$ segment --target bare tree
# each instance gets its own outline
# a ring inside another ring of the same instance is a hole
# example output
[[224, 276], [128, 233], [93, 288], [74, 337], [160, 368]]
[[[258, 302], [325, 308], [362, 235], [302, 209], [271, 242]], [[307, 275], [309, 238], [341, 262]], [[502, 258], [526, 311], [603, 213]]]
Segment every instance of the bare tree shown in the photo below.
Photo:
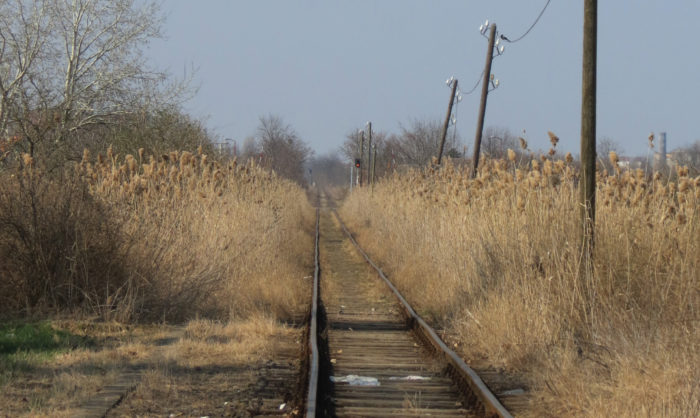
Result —
[[274, 170], [277, 174], [295, 181], [301, 184], [305, 184], [304, 177], [304, 168], [307, 161], [312, 155], [312, 151], [298, 136], [292, 127], [284, 123], [281, 117], [274, 115], [269, 115], [260, 118], [260, 123], [257, 130], [260, 140], [264, 162], [269, 167]]
[[[340, 147], [339, 151], [342, 156], [345, 157], [347, 161], [353, 161], [356, 159], [361, 157], [361, 150], [360, 150], [362, 134], [360, 130], [354, 130], [347, 134], [346, 135], [346, 139]], [[366, 142], [364, 145], [366, 146]]]
[[[439, 147], [441, 136], [441, 127], [438, 121], [413, 120], [408, 128], [400, 126], [401, 133], [399, 143], [397, 149], [401, 162], [405, 164], [420, 165], [424, 165], [430, 162], [431, 158], [436, 155]], [[451, 148], [448, 140], [445, 146], [448, 150]]]
[[189, 94], [188, 79], [171, 83], [165, 73], [149, 68], [143, 55], [144, 49], [150, 40], [161, 36], [160, 27], [163, 19], [158, 4], [149, 0], [6, 0], [1, 4], [0, 49], [0, 127], [5, 134], [11, 124], [13, 130], [22, 134], [27, 150], [33, 153], [35, 145], [46, 139], [52, 139], [54, 144], [64, 142], [78, 131], [88, 126], [121, 122], [123, 116], [142, 114], [152, 109], [178, 106]]
[[615, 168], [612, 164], [610, 157], [610, 153], [614, 151], [617, 154], [621, 154], [624, 152], [622, 148], [617, 141], [609, 137], [602, 137], [597, 140], [596, 150], [598, 162], [602, 167], [610, 173], [614, 172]]
[[249, 136], [244, 139], [240, 152], [241, 161], [245, 162], [254, 157], [259, 155], [261, 152], [261, 147], [259, 143], [254, 136]]
[[7, 0], [0, 3], [0, 135], [5, 136], [9, 135], [8, 126], [11, 120], [16, 117], [19, 111], [20, 100], [26, 85], [30, 83], [31, 72], [36, 66], [35, 62], [40, 59], [46, 59], [45, 51], [52, 21], [49, 15], [48, 1]]
[[[440, 122], [436, 120], [413, 120], [408, 128], [400, 125], [401, 134], [393, 140], [391, 146], [400, 164], [417, 165], [425, 165], [429, 163], [433, 157], [437, 156], [441, 138], [442, 126]], [[453, 135], [448, 135], [445, 145], [445, 155], [456, 155], [459, 139]]]
[[700, 173], [700, 140], [699, 140], [691, 144], [673, 151], [672, 153], [678, 164], [688, 166], [691, 175], [696, 176]]
[[485, 129], [483, 137], [481, 149], [483, 154], [495, 159], [503, 159], [507, 158], [507, 150], [511, 148], [514, 152], [519, 153], [521, 149], [518, 139], [506, 128], [490, 126]]
[[140, 93], [151, 89], [154, 84], [164, 79], [164, 73], [148, 70], [142, 55], [143, 48], [150, 40], [161, 36], [160, 29], [161, 17], [156, 3], [147, 3], [137, 6], [135, 0], [54, 0], [52, 12], [58, 29], [55, 38], [62, 53], [58, 67], [63, 69], [59, 96], [60, 122], [57, 139], [62, 139], [67, 132], [89, 124], [100, 123], [110, 116], [133, 111], [149, 99]]
[[[375, 177], [379, 178], [394, 171], [398, 166], [422, 166], [428, 164], [438, 153], [441, 137], [442, 127], [439, 121], [413, 120], [409, 128], [400, 125], [401, 132], [399, 135], [373, 131], [372, 142], [376, 147], [376, 153]], [[354, 130], [346, 135], [346, 139], [338, 151], [350, 162], [360, 157], [361, 130]], [[458, 158], [462, 156], [459, 150], [459, 137], [453, 134], [447, 136], [444, 155], [454, 158]], [[362, 162], [365, 166], [369, 163], [367, 155], [367, 140], [366, 139]], [[366, 173], [367, 167], [363, 167]]]
[[[385, 132], [381, 131], [373, 131], [372, 136], [372, 144], [376, 147], [376, 151], [375, 178], [383, 177], [387, 172], [392, 171], [396, 163], [395, 155], [395, 151], [393, 146], [396, 142], [393, 135], [389, 135]], [[365, 133], [364, 150], [360, 152], [362, 134], [360, 129], [352, 131], [346, 135], [346, 139], [339, 149], [339, 153], [344, 157], [346, 162], [354, 162], [355, 159], [361, 158], [362, 152], [362, 168], [367, 176], [369, 166], [368, 139]]]

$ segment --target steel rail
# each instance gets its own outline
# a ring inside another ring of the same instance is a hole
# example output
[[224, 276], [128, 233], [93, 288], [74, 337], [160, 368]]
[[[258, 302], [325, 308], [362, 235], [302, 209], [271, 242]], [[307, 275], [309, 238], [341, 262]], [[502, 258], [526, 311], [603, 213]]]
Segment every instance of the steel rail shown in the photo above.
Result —
[[306, 404], [306, 418], [312, 418], [316, 416], [319, 370], [319, 352], [317, 339], [318, 327], [318, 304], [319, 282], [319, 237], [320, 209], [316, 208], [315, 244], [313, 291], [312, 302], [310, 316], [309, 343], [309, 371], [308, 386]]
[[493, 417], [511, 418], [513, 417], [486, 385], [477, 373], [466, 364], [463, 359], [447, 346], [437, 334], [415, 311], [383, 272], [380, 267], [375, 264], [357, 242], [340, 217], [335, 209], [331, 209], [342, 228], [354, 245], [370, 266], [374, 268], [393, 293], [400, 303], [408, 320], [414, 329], [420, 332], [423, 336], [438, 352], [442, 353], [457, 374], [458, 378], [468, 385], [472, 392], [483, 405], [486, 416]]

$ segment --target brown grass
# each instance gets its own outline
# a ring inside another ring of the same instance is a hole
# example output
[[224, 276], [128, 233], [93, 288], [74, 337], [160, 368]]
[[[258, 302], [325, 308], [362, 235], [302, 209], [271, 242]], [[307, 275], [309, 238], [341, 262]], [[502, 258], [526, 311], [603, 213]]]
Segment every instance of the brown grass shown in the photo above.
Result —
[[4, 368], [0, 378], [0, 403], [3, 413], [7, 416], [75, 416], [77, 407], [92, 397], [100, 388], [115, 382], [123, 369], [132, 365], [153, 362], [157, 349], [153, 341], [173, 332], [172, 328], [162, 326], [127, 326], [113, 322], [96, 323], [91, 321], [57, 320], [52, 324], [55, 328], [67, 331], [74, 335], [89, 337], [95, 344], [47, 356], [39, 351], [13, 354], [14, 359], [2, 359]]
[[[128, 399], [128, 407], [115, 415], [131, 415], [130, 410], [148, 411], [148, 406], [163, 408], [169, 407], [162, 397], [166, 395], [177, 398], [177, 391], [198, 391], [200, 399], [189, 399], [200, 403], [199, 407], [212, 408], [212, 399], [208, 399], [207, 386], [215, 373], [244, 389], [255, 382], [255, 369], [278, 357], [280, 351], [299, 345], [303, 330], [285, 326], [272, 317], [255, 314], [248, 318], [229, 322], [206, 320], [193, 320], [180, 327], [144, 325], [128, 326], [116, 323], [98, 323], [90, 321], [58, 320], [53, 322], [54, 326], [78, 335], [90, 336], [95, 342], [95, 346], [75, 349], [58, 354], [55, 358], [29, 354], [14, 364], [13, 370], [4, 370], [0, 384], [0, 404], [6, 416], [75, 416], [80, 406], [107, 385], [114, 384], [125, 369], [136, 366], [145, 370], [143, 378]], [[230, 401], [245, 398], [230, 386], [216, 387], [217, 396], [222, 394]], [[300, 366], [295, 363], [293, 367], [296, 371]]]
[[198, 316], [223, 319], [263, 312], [283, 319], [300, 315], [306, 291], [303, 278], [312, 267], [312, 216], [302, 190], [297, 186], [253, 165], [238, 167], [235, 161], [224, 164], [210, 161], [207, 156], [188, 152], [172, 152], [157, 158], [143, 155], [118, 157], [109, 150], [93, 159], [86, 150], [81, 163], [68, 173], [47, 173], [27, 155], [17, 171], [1, 173], [0, 184], [2, 191], [0, 222], [0, 278], [0, 300], [5, 314], [43, 310], [79, 310], [122, 321], [135, 319], [180, 321]]
[[[300, 367], [297, 349], [301, 343], [302, 329], [285, 327], [273, 318], [258, 315], [233, 322], [222, 322], [207, 320], [192, 320], [186, 326], [181, 339], [163, 350], [155, 365], [146, 372], [139, 385], [109, 416], [132, 416], [145, 414], [195, 416], [247, 416], [250, 411], [262, 408], [279, 412], [280, 403], [289, 403], [294, 393], [296, 382], [295, 376]], [[288, 379], [272, 398], [266, 379], [274, 380], [274, 372], [281, 370]], [[291, 411], [290, 404], [283, 412]], [[264, 404], [260, 399], [261, 395], [265, 399]]]
[[294, 334], [301, 334], [300, 330], [285, 327], [273, 318], [262, 316], [254, 316], [243, 321], [231, 322], [220, 322], [208, 320], [194, 320], [189, 322], [185, 329], [184, 338], [170, 348], [166, 354], [166, 358], [172, 359], [173, 363], [179, 366], [191, 368], [211, 365], [218, 366], [236, 365], [260, 361], [264, 359], [269, 359], [276, 350], [274, 337], [290, 336]]
[[461, 350], [468, 360], [486, 362], [522, 376], [534, 394], [531, 416], [688, 416], [700, 406], [700, 333], [697, 325], [700, 318], [700, 231], [700, 178], [690, 178], [680, 169], [678, 181], [666, 182], [659, 178], [649, 179], [641, 172], [599, 173], [596, 222], [595, 273], [590, 278], [579, 277], [579, 245], [577, 172], [568, 162], [547, 160], [533, 161], [528, 169], [517, 168], [507, 161], [486, 161], [477, 180], [470, 180], [468, 173], [449, 164], [442, 170], [413, 171], [378, 183], [372, 193], [368, 188], [352, 191], [341, 211], [359, 237], [421, 313], [459, 337]]

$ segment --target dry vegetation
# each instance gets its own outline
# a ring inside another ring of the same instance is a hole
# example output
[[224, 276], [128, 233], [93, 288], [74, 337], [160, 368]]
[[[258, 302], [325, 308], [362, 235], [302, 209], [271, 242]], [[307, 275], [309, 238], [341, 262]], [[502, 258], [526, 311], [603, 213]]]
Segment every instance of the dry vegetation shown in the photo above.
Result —
[[[261, 376], [266, 376], [271, 365], [288, 370], [290, 389], [279, 391], [279, 397], [286, 396], [291, 400], [295, 383], [294, 374], [300, 368], [297, 352], [303, 331], [285, 326], [269, 317], [254, 315], [248, 319], [226, 322], [206, 320], [192, 320], [184, 327], [156, 325], [128, 325], [112, 322], [61, 320], [53, 321], [53, 326], [84, 342], [77, 347], [52, 353], [21, 352], [0, 358], [0, 416], [34, 416], [71, 417], [82, 415], [79, 407], [108, 385], [119, 384], [120, 377], [126, 369], [132, 372], [143, 370], [143, 377], [137, 386], [110, 416], [146, 416], [174, 414], [178, 416], [248, 416], [249, 400], [255, 400], [260, 395], [257, 384]], [[273, 398], [275, 410], [282, 401]]]
[[282, 326], [271, 318], [254, 317], [246, 320], [224, 323], [207, 320], [194, 320], [189, 322], [179, 340], [161, 350], [155, 366], [149, 369], [134, 392], [130, 393], [108, 416], [252, 416], [265, 413], [277, 414], [293, 412], [298, 372], [301, 367], [299, 355], [303, 330]]
[[45, 325], [71, 336], [72, 342], [55, 347], [46, 347], [42, 350], [29, 350], [12, 353], [0, 353], [0, 416], [76, 416], [75, 408], [95, 394], [103, 386], [114, 382], [125, 368], [151, 360], [158, 350], [154, 342], [175, 331], [170, 327], [141, 326], [136, 327], [110, 322], [95, 323], [91, 321], [60, 320]]
[[341, 212], [364, 246], [376, 257], [410, 300], [427, 317], [459, 338], [459, 349], [469, 361], [501, 367], [526, 381], [533, 396], [531, 416], [689, 416], [697, 413], [700, 402], [700, 329], [697, 324], [700, 317], [700, 178], [689, 178], [685, 169], [679, 168], [677, 180], [669, 182], [657, 176], [648, 179], [642, 171], [599, 173], [596, 222], [595, 272], [589, 280], [579, 276], [578, 174], [570, 161], [535, 160], [520, 168], [515, 166], [515, 154], [509, 151], [510, 160], [485, 161], [477, 180], [469, 180], [468, 169], [447, 165], [439, 172], [429, 169], [396, 175], [371, 188], [357, 189], [346, 199]]
[[302, 190], [297, 186], [253, 165], [237, 166], [235, 161], [224, 164], [208, 161], [207, 156], [178, 151], [156, 158], [142, 155], [118, 157], [110, 150], [92, 160], [87, 152], [75, 169], [62, 173], [47, 173], [26, 154], [17, 171], [2, 173], [0, 204], [0, 303], [5, 314], [52, 310], [79, 309], [110, 319], [182, 320], [195, 317], [231, 318], [257, 312], [266, 312], [279, 318], [289, 318], [299, 314], [305, 293], [304, 277], [310, 268], [312, 218]]
[[[126, 405], [135, 415], [155, 406], [194, 413], [220, 407], [250, 409], [245, 396], [257, 398], [256, 373], [278, 357], [283, 346], [294, 361], [298, 360], [301, 332], [280, 322], [304, 317], [311, 283], [306, 276], [313, 270], [313, 216], [301, 187], [253, 164], [211, 161], [202, 152], [174, 152], [155, 158], [142, 155], [119, 157], [110, 149], [93, 159], [86, 150], [81, 162], [62, 170], [50, 170], [26, 154], [15, 168], [0, 172], [0, 318], [72, 318], [51, 321], [40, 329], [47, 334], [68, 333], [69, 342], [59, 345], [16, 342], [11, 328], [2, 334], [10, 348], [0, 352], [0, 410], [14, 416], [74, 415], [76, 408], [135, 365], [148, 370], [144, 379]], [[290, 384], [300, 365], [290, 362]], [[215, 371], [222, 380], [218, 386], [211, 383]], [[166, 346], [156, 343], [161, 339], [176, 341]], [[159, 322], [157, 326], [133, 324]], [[163, 323], [186, 324], [174, 327]]]

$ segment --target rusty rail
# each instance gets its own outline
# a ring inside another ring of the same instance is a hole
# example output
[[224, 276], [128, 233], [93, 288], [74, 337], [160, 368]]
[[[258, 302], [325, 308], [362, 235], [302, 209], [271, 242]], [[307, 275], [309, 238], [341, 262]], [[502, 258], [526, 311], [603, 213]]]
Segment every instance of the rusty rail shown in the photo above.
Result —
[[320, 209], [316, 208], [316, 215], [315, 244], [315, 253], [312, 303], [310, 315], [309, 346], [309, 370], [308, 387], [306, 403], [306, 418], [312, 418], [316, 416], [319, 370], [319, 352], [317, 339], [318, 329], [318, 304], [319, 282], [319, 229]]
[[443, 342], [432, 327], [427, 324], [415, 311], [378, 266], [372, 261], [368, 255], [359, 245], [341, 219], [336, 210], [332, 209], [336, 218], [351, 241], [369, 265], [373, 267], [391, 290], [403, 308], [404, 314], [414, 330], [421, 335], [423, 339], [430, 343], [437, 352], [442, 354], [454, 372], [453, 377], [460, 381], [461, 385], [468, 387], [473, 395], [483, 405], [485, 416], [494, 417], [512, 418], [512, 416], [486, 385], [476, 372], [467, 365], [464, 360], [460, 357]]

